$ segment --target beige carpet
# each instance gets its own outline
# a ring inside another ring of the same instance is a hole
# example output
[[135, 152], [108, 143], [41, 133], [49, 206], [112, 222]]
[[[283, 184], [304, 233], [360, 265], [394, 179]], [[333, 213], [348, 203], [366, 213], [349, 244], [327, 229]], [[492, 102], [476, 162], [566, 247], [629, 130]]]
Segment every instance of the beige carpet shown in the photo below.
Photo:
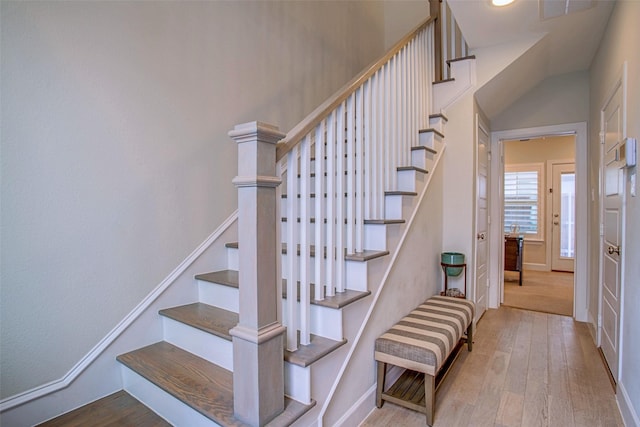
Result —
[[527, 270], [523, 272], [523, 286], [518, 286], [518, 272], [504, 271], [504, 305], [507, 306], [542, 312], [569, 316], [573, 316], [573, 295], [574, 277], [573, 273], [559, 272], [550, 272]]

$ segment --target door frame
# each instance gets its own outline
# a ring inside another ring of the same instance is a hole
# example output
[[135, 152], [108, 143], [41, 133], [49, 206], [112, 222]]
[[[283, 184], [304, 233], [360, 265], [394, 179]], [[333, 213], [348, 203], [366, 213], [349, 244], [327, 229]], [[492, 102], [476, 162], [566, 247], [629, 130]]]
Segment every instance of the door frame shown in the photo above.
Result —
[[588, 203], [589, 199], [587, 170], [588, 162], [588, 148], [587, 125], [586, 121], [556, 125], [498, 131], [491, 132], [491, 151], [500, 155], [492, 155], [491, 164], [494, 178], [490, 185], [490, 215], [495, 226], [490, 229], [490, 245], [496, 249], [491, 254], [497, 258], [493, 264], [496, 268], [491, 269], [489, 300], [489, 306], [496, 309], [503, 302], [504, 294], [504, 285], [503, 266], [504, 261], [503, 232], [503, 197], [504, 149], [502, 141], [507, 140], [529, 138], [551, 135], [575, 134], [576, 196], [576, 259], [574, 279], [574, 309], [573, 316], [576, 320], [586, 322], [588, 318], [588, 294], [589, 272], [587, 266], [590, 242], [587, 235], [588, 227]]

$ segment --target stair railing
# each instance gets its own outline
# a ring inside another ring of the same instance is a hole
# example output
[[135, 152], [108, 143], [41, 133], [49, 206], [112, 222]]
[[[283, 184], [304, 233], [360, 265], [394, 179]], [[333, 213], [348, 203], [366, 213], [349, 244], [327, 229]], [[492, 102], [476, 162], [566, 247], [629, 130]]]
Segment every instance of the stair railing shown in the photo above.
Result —
[[458, 24], [454, 17], [447, 0], [430, 0], [430, 10], [431, 14], [435, 19], [435, 59], [436, 63], [435, 74], [435, 81], [446, 80], [450, 78], [450, 70], [447, 65], [447, 61], [465, 57], [469, 55], [469, 48]]
[[366, 247], [364, 228], [365, 220], [385, 219], [384, 192], [396, 189], [396, 167], [411, 165], [411, 147], [418, 145], [418, 131], [427, 127], [432, 104], [431, 85], [434, 79], [434, 18], [428, 18], [390, 49], [386, 54], [341, 89], [296, 126], [277, 144], [276, 169], [283, 183], [279, 188], [278, 198], [285, 207], [277, 215], [282, 217], [283, 252], [281, 272], [286, 281], [286, 303], [282, 319], [287, 328], [287, 349], [292, 351], [311, 342], [310, 299], [320, 300], [346, 290], [347, 266], [344, 255], [362, 253]]

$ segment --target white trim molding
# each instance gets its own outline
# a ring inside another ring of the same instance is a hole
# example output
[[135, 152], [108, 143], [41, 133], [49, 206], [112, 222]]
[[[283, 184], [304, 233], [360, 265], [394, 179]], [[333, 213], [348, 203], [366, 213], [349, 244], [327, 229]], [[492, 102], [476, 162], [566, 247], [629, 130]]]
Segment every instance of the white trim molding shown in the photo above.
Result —
[[[491, 136], [491, 150], [495, 153], [502, 153], [501, 141], [514, 139], [531, 138], [548, 135], [576, 134], [576, 140], [575, 160], [576, 170], [576, 257], [574, 283], [574, 319], [584, 322], [588, 320], [588, 295], [589, 271], [588, 267], [589, 243], [586, 232], [588, 228], [588, 200], [589, 202], [587, 171], [588, 163], [588, 139], [586, 122], [564, 124], [498, 131], [493, 132]], [[503, 216], [502, 212], [503, 196], [500, 188], [501, 180], [496, 180], [491, 186], [491, 217], [496, 219], [499, 229], [503, 231]], [[489, 306], [495, 308], [499, 307], [504, 281], [501, 269], [492, 273]], [[504, 160], [502, 155], [492, 156], [492, 169], [496, 175], [502, 175], [504, 170]], [[496, 248], [500, 248], [497, 257], [503, 257], [503, 246], [500, 241], [492, 241]], [[492, 239], [497, 239], [502, 237], [492, 233]]]

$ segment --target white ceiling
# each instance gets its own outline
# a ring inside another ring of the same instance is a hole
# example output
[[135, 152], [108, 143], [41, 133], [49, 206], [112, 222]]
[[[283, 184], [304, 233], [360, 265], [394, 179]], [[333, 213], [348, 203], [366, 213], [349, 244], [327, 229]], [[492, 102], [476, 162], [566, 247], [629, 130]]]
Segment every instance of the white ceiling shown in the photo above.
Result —
[[[471, 50], [495, 45], [527, 37], [544, 35], [542, 41], [524, 55], [520, 62], [530, 65], [517, 67], [510, 73], [508, 69], [500, 75], [500, 86], [513, 88], [519, 86], [529, 89], [550, 76], [588, 69], [596, 52], [605, 29], [614, 4], [614, 0], [517, 0], [509, 6], [499, 8], [492, 6], [489, 0], [448, 0], [451, 9]], [[522, 93], [504, 91], [504, 98], [495, 99], [497, 94], [486, 94], [482, 97], [491, 100], [492, 105], [483, 108], [490, 119], [515, 101]], [[561, 15], [554, 17], [547, 17], [551, 15]]]

